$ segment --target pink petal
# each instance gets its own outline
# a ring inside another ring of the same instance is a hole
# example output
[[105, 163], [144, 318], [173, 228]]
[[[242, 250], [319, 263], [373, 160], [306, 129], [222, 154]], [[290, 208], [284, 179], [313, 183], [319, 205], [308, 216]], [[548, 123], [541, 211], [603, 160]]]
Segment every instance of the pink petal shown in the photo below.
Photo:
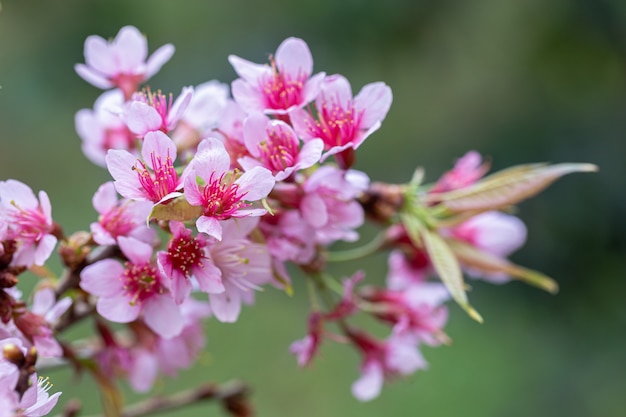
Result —
[[107, 89], [113, 87], [114, 85], [109, 79], [101, 75], [101, 73], [94, 71], [90, 67], [83, 64], [76, 64], [74, 67], [76, 73], [82, 78], [89, 83], [98, 88], [103, 89]]
[[312, 140], [308, 141], [303, 145], [298, 158], [298, 169], [305, 169], [310, 167], [319, 162], [322, 153], [324, 148], [324, 143], [322, 139], [317, 138]]
[[87, 66], [107, 77], [116, 75], [117, 70], [116, 63], [111, 50], [107, 41], [100, 37], [95, 35], [91, 35], [85, 40], [84, 47], [84, 55]]
[[249, 113], [264, 111], [265, 107], [264, 95], [256, 87], [240, 78], [232, 81], [231, 87], [233, 98], [242, 109]]
[[244, 199], [250, 201], [255, 201], [265, 197], [271, 192], [275, 184], [275, 180], [272, 174], [268, 169], [261, 167], [254, 167], [250, 170], [245, 172], [240, 178], [235, 181], [239, 186], [240, 193], [246, 193]]
[[132, 199], [137, 199], [146, 200], [143, 190], [143, 188], [138, 178], [137, 173], [133, 168], [138, 159], [126, 150], [116, 150], [112, 149], [107, 152], [105, 160], [110, 174], [115, 179], [114, 184], [118, 193], [127, 198]]
[[114, 46], [116, 54], [118, 69], [125, 73], [133, 73], [136, 68], [145, 62], [147, 55], [147, 39], [140, 33], [138, 29], [132, 26], [126, 26], [121, 28], [114, 41]]
[[315, 194], [309, 194], [302, 199], [300, 207], [304, 220], [314, 227], [321, 227], [327, 224], [329, 220], [328, 213], [324, 200], [319, 196]]
[[207, 293], [211, 293], [215, 294], [224, 292], [225, 288], [222, 282], [222, 272], [213, 262], [208, 259], [203, 259], [201, 262], [201, 267], [195, 268], [193, 272], [201, 290]]
[[146, 70], [145, 79], [148, 79], [158, 72], [165, 63], [170, 60], [175, 51], [175, 47], [171, 44], [165, 44], [159, 48], [151, 55], [146, 64]]
[[4, 181], [0, 181], [0, 204], [4, 205], [7, 208], [14, 209], [12, 202], [13, 201], [22, 209], [29, 209], [33, 210], [39, 208], [39, 202], [31, 188], [27, 185], [17, 180], [11, 179]]
[[221, 241], [222, 239], [222, 227], [217, 219], [212, 217], [204, 216], [200, 216], [196, 222], [196, 226], [199, 232], [204, 233], [217, 239]]
[[228, 323], [236, 322], [241, 310], [241, 296], [238, 289], [229, 288], [226, 292], [218, 294], [209, 294], [209, 299], [212, 310], [213, 313], [218, 320], [222, 322], [230, 322]]
[[99, 214], [104, 214], [108, 212], [117, 206], [118, 202], [118, 197], [113, 182], [106, 182], [100, 186], [94, 195], [92, 199], [92, 203], [94, 207]]
[[135, 391], [143, 393], [149, 391], [155, 381], [159, 368], [159, 364], [156, 355], [144, 349], [138, 348], [133, 356], [132, 366], [128, 371], [128, 380], [131, 386]]
[[105, 318], [111, 321], [119, 323], [126, 323], [134, 321], [138, 317], [141, 310], [138, 304], [131, 305], [129, 299], [123, 295], [112, 297], [102, 297], [98, 299], [96, 306], [97, 312]]
[[176, 146], [170, 137], [160, 131], [153, 131], [146, 134], [144, 138], [142, 150], [142, 158], [150, 167], [154, 169], [152, 162], [152, 154], [156, 157], [160, 157], [164, 164], [168, 155], [172, 161], [176, 160], [177, 153]]
[[[139, 101], [134, 101], [129, 106], [124, 116], [123, 117], [129, 129], [135, 134], [142, 137], [149, 132], [156, 131], [161, 128], [162, 122], [161, 116], [154, 107], [151, 106], [146, 103]], [[149, 161], [144, 158], [144, 160]]]
[[248, 83], [255, 85], [257, 84], [257, 82], [264, 74], [271, 73], [271, 69], [269, 66], [260, 64], [253, 63], [249, 61], [234, 55], [229, 55], [228, 58], [229, 63], [232, 65], [236, 73], [244, 80]]
[[304, 99], [303, 104], [307, 104], [311, 102], [316, 99], [319, 94], [321, 90], [321, 86], [326, 76], [327, 75], [323, 72], [316, 74], [310, 78], [306, 83], [303, 91]]
[[34, 253], [33, 263], [40, 266], [44, 265], [47, 259], [49, 258], [55, 247], [57, 242], [57, 238], [53, 235], [47, 234], [40, 240]]
[[179, 308], [169, 294], [162, 294], [164, 295], [154, 296], [145, 303], [143, 311], [143, 316], [144, 320], [149, 327], [162, 337], [168, 339], [180, 334], [183, 328], [184, 321]]
[[219, 139], [212, 137], [208, 137], [199, 144], [197, 152], [190, 164], [199, 176], [207, 182], [209, 182], [212, 174], [216, 180], [223, 173], [227, 172], [230, 168], [230, 157], [223, 144]]
[[143, 242], [131, 237], [121, 236], [118, 239], [118, 243], [120, 248], [124, 254], [132, 263], [139, 264], [149, 262], [152, 256], [153, 250], [152, 246], [144, 242]]
[[313, 59], [308, 46], [302, 39], [291, 37], [283, 41], [279, 46], [276, 52], [275, 59], [279, 71], [285, 72], [294, 78], [300, 73], [306, 75], [306, 79], [311, 75], [313, 68]]
[[[346, 109], [351, 106], [353, 97], [351, 87], [347, 79], [340, 75], [337, 74], [326, 77], [321, 87], [322, 90], [320, 96], [318, 96], [317, 101], [328, 100], [335, 102], [343, 108]], [[318, 107], [321, 108], [321, 103], [318, 103]]]
[[377, 82], [365, 85], [354, 99], [354, 105], [357, 112], [363, 111], [363, 118], [361, 121], [361, 128], [366, 129], [383, 120], [390, 108], [392, 101], [392, 93], [390, 87], [382, 82]]
[[384, 377], [382, 366], [377, 362], [372, 361], [364, 365], [362, 372], [361, 377], [352, 384], [352, 392], [355, 398], [361, 401], [368, 401], [378, 397], [382, 388]]
[[195, 206], [202, 206], [203, 202], [203, 196], [196, 181], [196, 174], [193, 170], [189, 172], [184, 181], [184, 194], [187, 201], [190, 205]]
[[315, 121], [311, 116], [306, 110], [300, 108], [296, 108], [289, 111], [290, 120], [294, 130], [298, 136], [302, 138], [305, 141], [316, 138], [310, 133], [309, 126], [316, 124]]
[[258, 157], [260, 154], [259, 146], [268, 136], [267, 130], [270, 120], [264, 113], [253, 113], [245, 119], [243, 129], [244, 142], [248, 151], [249, 151], [252, 156]]
[[80, 287], [89, 293], [97, 296], [106, 297], [112, 297], [122, 292], [122, 286], [120, 278], [124, 271], [124, 267], [117, 261], [110, 259], [105, 259], [89, 265], [82, 270], [81, 275]]

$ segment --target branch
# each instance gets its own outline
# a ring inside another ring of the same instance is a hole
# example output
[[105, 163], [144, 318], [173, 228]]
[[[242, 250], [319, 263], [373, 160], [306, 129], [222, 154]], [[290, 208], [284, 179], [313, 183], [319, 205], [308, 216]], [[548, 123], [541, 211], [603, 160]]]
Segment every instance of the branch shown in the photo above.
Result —
[[[123, 410], [121, 416], [124, 417], [138, 417], [150, 415], [150, 414], [171, 411], [204, 400], [219, 400], [229, 416], [238, 417], [252, 417], [254, 413], [248, 399], [250, 392], [249, 388], [241, 382], [236, 381], [233, 381], [220, 385], [212, 383], [205, 384], [190, 390], [183, 391], [167, 396], [155, 397], [130, 405]], [[90, 417], [106, 417], [102, 415], [87, 416]]]

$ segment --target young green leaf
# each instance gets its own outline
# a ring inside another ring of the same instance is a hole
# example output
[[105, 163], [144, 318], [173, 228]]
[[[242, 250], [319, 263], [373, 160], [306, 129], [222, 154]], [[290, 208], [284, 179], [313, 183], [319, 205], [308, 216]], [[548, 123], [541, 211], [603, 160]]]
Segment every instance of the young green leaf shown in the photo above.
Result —
[[575, 172], [596, 172], [598, 167], [592, 164], [576, 163], [564, 163], [554, 165], [532, 164], [517, 166], [495, 173], [468, 187], [448, 192], [428, 195], [425, 199], [427, 203], [439, 202], [453, 212], [472, 211], [476, 213], [489, 210], [496, 210], [515, 204], [540, 192], [560, 177]]

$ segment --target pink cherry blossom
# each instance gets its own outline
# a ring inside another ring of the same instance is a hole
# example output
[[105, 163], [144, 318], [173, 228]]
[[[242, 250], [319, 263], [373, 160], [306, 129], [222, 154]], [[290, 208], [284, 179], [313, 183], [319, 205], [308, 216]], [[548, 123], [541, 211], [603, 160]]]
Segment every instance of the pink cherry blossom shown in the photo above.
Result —
[[139, 137], [143, 138], [149, 132], [162, 131], [160, 132], [167, 133], [175, 128], [178, 122], [184, 113], [192, 98], [193, 94], [193, 87], [184, 87], [181, 93], [173, 103], [172, 100], [172, 95], [167, 96], [159, 91], [155, 93], [149, 91], [145, 91], [134, 93], [131, 100], [126, 105], [120, 117], [124, 120], [130, 130]]
[[429, 193], [437, 193], [449, 191], [466, 187], [473, 184], [486, 174], [489, 168], [488, 164], [483, 164], [481, 155], [475, 151], [469, 151], [462, 157], [457, 160], [452, 170], [446, 172], [442, 176], [431, 189]]
[[167, 251], [161, 251], [157, 253], [158, 265], [163, 275], [170, 279], [169, 287], [177, 304], [181, 303], [188, 298], [192, 288], [192, 278], [196, 281], [200, 289], [207, 293], [221, 293], [225, 290], [221, 280], [221, 272], [212, 262], [208, 254], [208, 240], [203, 234], [194, 237], [191, 230], [186, 228], [181, 222], [171, 221], [170, 226], [172, 236], [167, 247]]
[[316, 229], [316, 242], [326, 245], [338, 240], [353, 241], [358, 238], [358, 233], [354, 230], [362, 225], [364, 221], [364, 214], [362, 206], [356, 201], [356, 197], [369, 185], [369, 179], [365, 173], [354, 170], [344, 171], [329, 165], [325, 165], [316, 170], [305, 182], [302, 187], [305, 194], [300, 203], [300, 208], [303, 219]]
[[80, 109], [75, 116], [75, 128], [82, 141], [82, 150], [86, 157], [95, 164], [104, 167], [106, 154], [109, 149], [123, 149], [132, 152], [136, 152], [137, 136], [131, 132], [119, 116], [124, 100], [122, 93], [118, 88], [103, 93], [96, 101], [93, 109]]
[[308, 334], [302, 339], [296, 341], [291, 344], [289, 349], [292, 354], [296, 355], [297, 360], [299, 367], [304, 367], [310, 364], [318, 350], [321, 342], [323, 329], [323, 316], [318, 312], [314, 312], [309, 316], [308, 327]]
[[362, 332], [353, 331], [350, 336], [353, 342], [361, 352], [363, 356], [363, 361], [361, 367], [361, 377], [352, 384], [352, 393], [358, 400], [367, 401], [374, 399], [379, 395], [384, 381], [398, 376], [409, 375], [420, 369], [425, 369], [427, 364], [417, 347], [417, 339], [412, 335], [405, 333], [403, 327], [407, 325], [403, 321], [395, 325], [391, 336], [386, 341], [382, 342]]
[[233, 100], [229, 99], [222, 113], [214, 134], [223, 137], [223, 143], [227, 151], [230, 156], [232, 169], [240, 168], [237, 161], [241, 158], [250, 155], [245, 145], [243, 131], [244, 122], [247, 117], [246, 112]]
[[155, 242], [156, 236], [156, 231], [146, 226], [146, 219], [149, 215], [153, 207], [151, 203], [147, 201], [131, 200], [123, 199], [119, 200], [113, 183], [111, 182], [106, 182], [99, 187], [92, 199], [92, 203], [94, 207], [99, 214], [98, 221], [91, 224], [90, 227], [94, 241], [100, 245], [111, 245], [116, 244], [118, 236], [130, 236], [147, 243]]
[[170, 59], [174, 52], [174, 47], [170, 44], [164, 45], [158, 49], [148, 58], [147, 39], [134, 26], [124, 26], [118, 33], [114, 40], [108, 41], [99, 36], [93, 35], [87, 38], [84, 46], [85, 64], [76, 64], [75, 69], [79, 76], [98, 88], [107, 89], [116, 87], [123, 91], [125, 98], [128, 99], [137, 90], [138, 86], [156, 74], [165, 63]]
[[167, 135], [160, 131], [146, 133], [144, 140], [142, 150], [143, 161], [138, 159], [127, 151], [121, 150], [109, 150], [106, 157], [106, 165], [113, 178], [116, 190], [124, 197], [130, 199], [151, 201], [156, 204], [161, 203], [182, 194], [179, 190], [183, 188], [183, 179], [179, 177], [173, 165], [177, 155], [176, 146]]
[[326, 154], [322, 157], [322, 161], [330, 155], [338, 155], [338, 162], [343, 169], [351, 166], [353, 161], [353, 153], [363, 142], [366, 138], [379, 129], [391, 105], [392, 99], [392, 93], [390, 88], [382, 82], [372, 83], [363, 87], [357, 96], [353, 98], [351, 88], [347, 79], [340, 75], [334, 75], [326, 78], [322, 84], [320, 93], [315, 101], [315, 113], [300, 108], [292, 110], [289, 114], [296, 133], [306, 141], [320, 138], [324, 141]]
[[229, 101], [229, 86], [215, 80], [212, 80], [195, 86], [193, 95], [186, 109], [182, 114], [177, 127], [172, 134], [175, 142], [180, 147], [187, 148], [191, 144], [196, 145], [214, 129], [218, 126]]
[[321, 73], [311, 76], [313, 69], [313, 59], [307, 44], [301, 39], [291, 37], [284, 40], [277, 49], [274, 58], [270, 58], [271, 65], [256, 64], [234, 55], [228, 57], [229, 61], [239, 76], [232, 84], [232, 93], [234, 98], [247, 113], [258, 112], [283, 115], [293, 108], [299, 108], [311, 102], [319, 94], [320, 85], [326, 74]]
[[260, 229], [264, 233], [267, 245], [273, 259], [280, 261], [291, 261], [297, 264], [306, 264], [312, 261], [315, 255], [315, 241], [311, 238], [315, 233], [315, 229], [302, 219], [301, 213], [297, 210], [288, 210], [277, 212], [272, 216], [263, 216], [259, 225]]
[[[527, 229], [523, 222], [517, 217], [504, 213], [496, 211], [490, 211], [475, 216], [446, 232], [455, 238], [466, 242], [490, 254], [500, 258], [505, 258], [525, 244], [527, 233]], [[501, 273], [492, 273], [488, 274], [482, 273], [469, 269], [467, 272], [473, 276], [480, 276], [489, 281], [496, 283], [502, 283], [508, 281], [509, 277], [505, 274]]]
[[442, 330], [447, 320], [447, 308], [441, 305], [451, 297], [444, 284], [426, 282], [412, 285], [408, 288], [398, 291], [368, 287], [359, 293], [363, 299], [377, 306], [375, 316], [379, 319], [395, 326], [399, 323], [404, 322], [402, 330], [407, 333], [415, 336], [419, 342], [434, 346], [441, 344], [445, 338]]
[[[197, 219], [196, 226], [199, 231], [220, 240], [222, 236], [222, 227], [219, 223], [224, 220], [249, 216], [259, 216], [265, 214], [266, 210], [262, 208], [249, 208], [253, 202], [266, 197], [273, 188], [275, 181], [270, 171], [262, 167], [254, 167], [237, 178], [235, 172], [230, 171], [230, 157], [221, 141], [215, 138], [207, 138], [201, 142], [196, 155], [189, 165], [184, 188], [184, 194], [190, 205], [202, 207], [203, 214]], [[196, 175], [202, 179], [205, 185], [198, 185]]]
[[[0, 417], [40, 417], [46, 415], [53, 409], [57, 402], [61, 392], [57, 392], [52, 395], [48, 393], [52, 386], [47, 378], [37, 377], [36, 372], [29, 376], [29, 386], [21, 397], [16, 390], [16, 386], [20, 377], [20, 369], [12, 363], [6, 361], [2, 355], [0, 355]], [[0, 341], [0, 352], [3, 351], [4, 347], [10, 345], [14, 348], [18, 348], [26, 356], [26, 348], [19, 339], [13, 338], [7, 338]]]
[[[1, 406], [0, 416], [15, 417], [40, 417], [49, 414], [58, 402], [61, 392], [57, 392], [51, 395], [48, 393], [52, 386], [48, 378], [37, 377], [34, 373], [30, 378], [30, 386], [20, 398], [15, 391], [4, 390], [0, 387], [0, 408]], [[18, 374], [17, 367], [14, 375]]]
[[285, 122], [278, 120], [271, 120], [265, 115], [261, 113], [254, 113], [247, 118], [244, 124], [244, 137], [245, 145], [250, 155], [239, 159], [239, 164], [247, 171], [256, 166], [261, 166], [270, 170], [278, 182], [285, 179], [298, 170], [309, 168], [319, 162], [324, 145], [322, 139], [313, 139], [308, 141], [300, 148], [300, 141], [291, 127]]
[[112, 259], [101, 260], [84, 268], [81, 274], [81, 288], [91, 294], [98, 297], [96, 308], [99, 314], [112, 322], [126, 323], [135, 321], [141, 314], [147, 326], [163, 337], [168, 338], [178, 335], [182, 330], [181, 312], [168, 291], [165, 279], [151, 260], [153, 248], [149, 245], [130, 237], [119, 237], [118, 242], [121, 250], [128, 260], [124, 265]]
[[18, 248], [12, 259], [12, 265], [16, 265], [29, 267], [33, 265], [43, 265], [52, 253], [57, 242], [57, 238], [53, 233], [55, 228], [51, 215], [51, 205], [47, 193], [39, 191], [39, 201], [29, 186], [19, 181], [11, 179], [5, 181], [0, 181], [0, 216], [7, 225], [4, 239], [12, 239], [17, 242]]
[[258, 217], [246, 217], [223, 222], [223, 240], [214, 242], [209, 248], [210, 256], [214, 263], [221, 272], [221, 277], [225, 290], [221, 293], [209, 293], [209, 300], [213, 314], [221, 322], [236, 322], [240, 313], [242, 303], [252, 304], [254, 297], [254, 290], [260, 290], [260, 286], [272, 281], [271, 259], [265, 245], [253, 242], [247, 237], [258, 224]]

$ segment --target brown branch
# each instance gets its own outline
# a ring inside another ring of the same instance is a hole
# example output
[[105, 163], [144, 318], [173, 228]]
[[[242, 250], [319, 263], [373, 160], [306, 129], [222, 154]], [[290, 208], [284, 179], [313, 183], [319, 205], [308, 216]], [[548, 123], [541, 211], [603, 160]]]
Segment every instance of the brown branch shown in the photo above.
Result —
[[[233, 417], [251, 417], [255, 414], [248, 400], [250, 392], [249, 388], [241, 382], [236, 381], [232, 381], [222, 385], [214, 383], [205, 384], [190, 390], [183, 391], [167, 396], [153, 397], [126, 407], [122, 412], [121, 417], [141, 417], [156, 413], [171, 411], [200, 401], [209, 400], [215, 400], [220, 401], [227, 414]], [[91, 417], [106, 417], [101, 415], [88, 416]]]

